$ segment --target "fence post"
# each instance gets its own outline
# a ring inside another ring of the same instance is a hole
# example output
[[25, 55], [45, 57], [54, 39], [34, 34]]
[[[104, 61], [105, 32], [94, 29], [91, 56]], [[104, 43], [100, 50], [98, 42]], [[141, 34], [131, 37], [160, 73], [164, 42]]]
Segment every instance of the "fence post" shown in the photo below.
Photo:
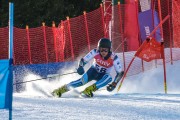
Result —
[[120, 20], [119, 18], [120, 22], [119, 20], [120, 24], [120, 31], [122, 35], [122, 48], [123, 54], [124, 68], [124, 72], [126, 69], [126, 64], [125, 60], [124, 47], [124, 33], [122, 27], [122, 21], [121, 16], [122, 18], [121, 11], [120, 2], [118, 2], [118, 8], [119, 16]]
[[57, 32], [54, 20], [52, 23], [52, 29], [54, 42], [54, 49], [56, 58], [56, 62], [58, 62], [58, 58], [57, 49], [57, 41], [56, 36], [57, 38]]
[[[171, 60], [171, 64], [173, 64], [173, 60], [172, 49], [172, 30], [170, 30], [171, 28], [172, 23], [171, 25], [172, 16], [171, 14], [171, 17], [169, 19], [169, 26], [170, 40], [170, 50]], [[165, 0], [167, 1], [168, 9], [168, 13], [170, 16], [170, 10], [169, 6], [170, 8], [169, 0]], [[173, 4], [172, 2], [171, 4]]]
[[69, 17], [65, 17], [67, 18], [68, 25], [68, 29], [70, 41], [71, 51], [71, 53], [73, 61], [74, 61], [74, 53], [72, 40], [71, 29], [70, 24]]
[[44, 40], [45, 52], [46, 56], [45, 54], [46, 59], [46, 63], [48, 63], [48, 59], [47, 46], [46, 35], [45, 26], [45, 22], [43, 22], [42, 25], [43, 30]]
[[[138, 11], [139, 6], [138, 1], [139, 3], [139, 0], [135, 0], [136, 12], [137, 19], [138, 29], [138, 36], [139, 42], [139, 46], [141, 46], [142, 42], [140, 34], [140, 31], [138, 19], [138, 15], [139, 9]], [[144, 62], [141, 58], [142, 71], [144, 72]], [[153, 20], [154, 22], [154, 19]], [[153, 24], [154, 26], [154, 23]]]
[[31, 65], [32, 63], [31, 52], [31, 48], [30, 45], [31, 47], [30, 42], [29, 30], [29, 26], [27, 24], [26, 27], [26, 31], [28, 44], [28, 49], [29, 61]]
[[89, 34], [87, 20], [86, 11], [82, 12], [84, 13], [84, 17], [85, 23], [86, 33], [88, 46], [88, 50], [90, 51], [90, 45]]
[[62, 60], [64, 63], [64, 58], [65, 54], [64, 56], [65, 43], [64, 34], [65, 36], [64, 29], [64, 23], [65, 22], [61, 21], [62, 25], [61, 27], [62, 31], [62, 36], [63, 48]]
[[104, 20], [104, 13], [102, 4], [100, 4], [101, 12], [102, 22], [104, 33], [104, 37], [108, 37], [106, 35], [106, 30]]

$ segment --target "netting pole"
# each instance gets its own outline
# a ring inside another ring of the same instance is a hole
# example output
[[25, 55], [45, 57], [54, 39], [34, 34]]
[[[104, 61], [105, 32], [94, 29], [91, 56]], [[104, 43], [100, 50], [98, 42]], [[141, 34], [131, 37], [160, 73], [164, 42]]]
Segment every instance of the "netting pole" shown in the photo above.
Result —
[[102, 22], [104, 33], [104, 37], [107, 37], [106, 32], [104, 19], [104, 13], [102, 4], [100, 4], [101, 10], [100, 8], [101, 12]]
[[[138, 27], [138, 36], [139, 42], [139, 46], [141, 46], [142, 42], [140, 35], [140, 31], [138, 19], [138, 15], [139, 9], [138, 11], [139, 6], [138, 2], [139, 4], [139, 0], [135, 0], [136, 10], [137, 21]], [[142, 71], [144, 72], [144, 62], [141, 58]]]
[[120, 29], [120, 30], [122, 38], [122, 47], [123, 57], [124, 69], [125, 72], [126, 68], [126, 64], [125, 60], [124, 47], [124, 34], [122, 28], [122, 21], [121, 17], [122, 19], [121, 10], [120, 2], [118, 2], [118, 10], [119, 16], [120, 20], [119, 18], [120, 22], [119, 20], [120, 24], [120, 27], [119, 25]]
[[54, 42], [54, 49], [56, 58], [56, 62], [58, 62], [58, 58], [57, 49], [57, 39], [56, 41], [57, 33], [55, 23], [53, 20], [52, 25], [53, 36]]
[[[158, 0], [158, 8], [159, 14], [160, 22], [162, 22], [162, 16], [161, 5], [160, 0]], [[161, 23], [160, 28], [162, 39], [163, 42], [164, 40], [164, 38], [162, 25]]]
[[70, 40], [71, 52], [72, 58], [74, 62], [74, 53], [72, 40], [71, 29], [70, 24], [69, 17], [67, 17], [68, 27], [69, 36]]
[[[152, 9], [152, 22], [153, 30], [155, 28], [155, 24], [154, 19], [155, 21], [154, 17], [155, 5], [155, 1], [153, 0], [152, 1], [151, 5]], [[157, 60], [155, 58], [154, 63], [155, 61], [155, 66], [157, 69]], [[156, 33], [152, 36], [154, 36], [155, 39], [156, 37]]]
[[28, 44], [28, 51], [29, 59], [29, 63], [32, 64], [31, 52], [31, 48], [30, 45], [31, 47], [30, 42], [29, 30], [29, 26], [27, 24], [26, 27], [26, 31]]
[[[64, 51], [65, 47], [65, 38], [64, 34], [65, 36], [64, 26], [64, 22], [62, 20], [62, 28], [63, 36], [62, 34], [63, 39], [62, 37], [63, 43], [63, 51]], [[62, 56], [63, 54], [63, 63], [65, 61], [64, 58], [65, 55], [64, 52], [63, 52]]]
[[[171, 13], [171, 18], [170, 16], [171, 20], [170, 18], [168, 22], [169, 22], [169, 26], [170, 40], [170, 50], [171, 60], [171, 64], [173, 64], [172, 50], [172, 34], [171, 30], [172, 32], [171, 27], [172, 14]], [[168, 9], [168, 15], [170, 15], [170, 10], [169, 6], [170, 8], [169, 0], [165, 0], [167, 1]]]
[[47, 47], [46, 34], [45, 27], [45, 23], [43, 21], [42, 26], [43, 30], [44, 40], [45, 51], [46, 63], [48, 63], [48, 56]]
[[84, 13], [84, 18], [85, 24], [86, 34], [88, 46], [88, 51], [90, 51], [90, 43], [89, 36], [88, 25], [87, 20], [86, 11], [82, 12]]
[[[164, 40], [163, 31], [162, 24], [160, 24], [161, 31], [162, 41], [160, 42], [163, 42], [162, 45], [162, 49], [164, 50], [162, 50], [164, 58], [163, 56], [163, 61], [164, 75], [164, 86], [165, 94], [167, 94], [167, 90], [166, 79], [166, 70], [165, 57], [164, 47]], [[161, 9], [161, 5], [160, 0], [158, 0], [158, 8], [159, 12], [160, 22], [162, 22], [162, 16]]]

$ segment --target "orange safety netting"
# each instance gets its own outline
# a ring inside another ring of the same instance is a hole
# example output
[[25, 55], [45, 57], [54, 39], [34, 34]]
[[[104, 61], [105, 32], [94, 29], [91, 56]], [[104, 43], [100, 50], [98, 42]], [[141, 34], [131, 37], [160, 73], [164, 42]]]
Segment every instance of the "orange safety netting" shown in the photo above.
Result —
[[174, 47], [180, 47], [180, 27], [179, 29], [180, 23], [180, 19], [179, 21], [180, 17], [180, 0], [176, 1], [174, 0], [173, 3], [173, 10], [172, 14], [174, 15], [172, 15], [173, 17], [172, 21], [173, 19], [173, 30], [174, 34], [173, 35], [174, 43]]
[[[15, 65], [43, 63], [58, 62], [70, 61], [77, 60], [91, 50], [91, 49], [96, 48], [98, 40], [103, 37], [107, 37], [111, 39], [113, 44], [113, 50], [116, 52], [127, 52], [125, 56], [121, 55], [120, 56], [125, 69], [131, 60], [134, 55], [133, 52], [128, 53], [128, 51], [136, 51], [140, 45], [140, 41], [138, 23], [138, 13], [144, 10], [150, 8], [139, 2], [137, 3], [133, 0], [126, 0], [130, 1], [125, 4], [119, 4], [115, 6], [108, 4], [107, 9], [102, 6], [99, 8], [89, 13], [84, 13], [83, 15], [73, 18], [69, 18], [66, 20], [61, 22], [58, 27], [50, 27], [44, 26], [33, 28], [21, 29], [14, 27], [14, 63]], [[171, 6], [172, 1], [168, 0], [160, 0], [161, 11], [161, 15], [157, 0], [155, 1], [154, 8], [157, 12], [159, 16], [161, 16], [162, 20], [168, 15], [174, 14], [172, 18], [164, 23], [163, 22], [162, 28], [165, 48], [169, 48], [174, 46], [179, 47], [180, 40], [178, 40], [179, 36], [179, 21], [175, 19], [177, 19], [179, 15], [178, 8], [174, 5], [176, 2], [178, 6], [179, 5], [178, 1], [173, 0], [173, 9]], [[0, 28], [0, 59], [4, 59], [8, 58], [8, 27], [4, 28]], [[148, 63], [137, 60], [135, 60], [129, 72], [132, 75], [151, 68], [156, 65], [154, 61]], [[172, 60], [179, 60], [180, 58], [179, 52], [174, 48], [172, 51]], [[169, 62], [171, 59], [171, 55], [170, 50], [166, 50], [165, 53], [166, 62]], [[174, 42], [172, 42], [172, 29], [173, 31]], [[172, 28], [172, 20], [174, 25]]]
[[3, 28], [0, 28], [0, 59], [7, 59], [8, 57], [8, 51], [9, 47], [8, 49], [9, 41], [9, 28], [7, 27]]

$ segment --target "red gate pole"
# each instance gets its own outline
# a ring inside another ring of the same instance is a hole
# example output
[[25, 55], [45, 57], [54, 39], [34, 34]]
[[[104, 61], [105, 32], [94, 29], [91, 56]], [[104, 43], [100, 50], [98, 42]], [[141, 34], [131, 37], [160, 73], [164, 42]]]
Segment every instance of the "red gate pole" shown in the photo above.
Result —
[[86, 11], [82, 12], [84, 13], [84, 17], [85, 23], [86, 33], [88, 46], [88, 50], [90, 51], [90, 43], [89, 34], [87, 20]]
[[[166, 69], [165, 58], [164, 45], [164, 41], [163, 30], [162, 23], [160, 26], [161, 30], [160, 28], [161, 32], [162, 40], [163, 44], [162, 42], [163, 45], [162, 46], [163, 51], [162, 49], [163, 54], [164, 58], [163, 56], [163, 61], [164, 75], [164, 86], [165, 94], [167, 94], [167, 90], [166, 77]], [[158, 4], [159, 14], [160, 22], [162, 22], [162, 18], [161, 9], [161, 5], [160, 0], [158, 0]]]
[[126, 69], [121, 81], [119, 87], [118, 85], [117, 93], [119, 91], [125, 78], [130, 67], [134, 60], [136, 56], [135, 55], [129, 64], [127, 68], [128, 69]]
[[67, 17], [68, 25], [68, 29], [70, 41], [71, 51], [71, 53], [73, 61], [74, 61], [74, 53], [72, 40], [71, 29], [70, 24], [69, 17]]
[[32, 63], [31, 53], [30, 40], [29, 31], [29, 27], [30, 26], [26, 25], [26, 31], [28, 44], [28, 49], [29, 61], [31, 65]]
[[161, 47], [162, 51], [161, 49], [162, 53], [161, 51], [163, 57], [161, 58], [163, 58], [163, 62], [164, 72], [164, 86], [165, 94], [167, 94], [167, 89], [166, 76], [166, 68], [165, 59], [164, 46], [164, 42], [161, 42]]

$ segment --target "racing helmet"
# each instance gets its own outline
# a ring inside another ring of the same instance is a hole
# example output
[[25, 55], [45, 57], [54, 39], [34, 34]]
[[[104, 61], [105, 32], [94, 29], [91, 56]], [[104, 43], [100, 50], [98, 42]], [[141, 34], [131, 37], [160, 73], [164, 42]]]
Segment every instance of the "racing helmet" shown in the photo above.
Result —
[[98, 43], [98, 47], [97, 45], [98, 50], [101, 48], [109, 48], [109, 52], [111, 52], [112, 44], [110, 40], [111, 39], [105, 38], [101, 38]]

